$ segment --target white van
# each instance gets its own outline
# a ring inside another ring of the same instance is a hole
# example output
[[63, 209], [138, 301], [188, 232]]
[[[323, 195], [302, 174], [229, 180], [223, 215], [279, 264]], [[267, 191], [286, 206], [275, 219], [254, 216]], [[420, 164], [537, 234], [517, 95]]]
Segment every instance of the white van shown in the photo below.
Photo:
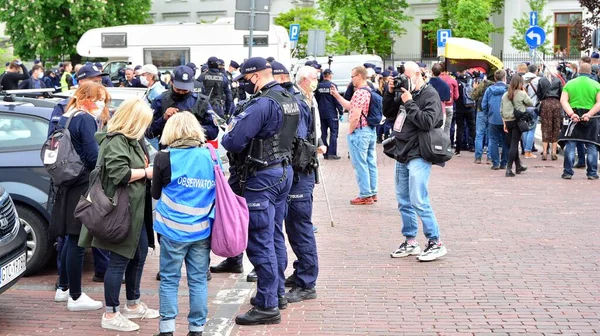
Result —
[[[371, 63], [379, 67], [383, 67], [384, 64], [382, 58], [376, 55], [342, 55], [338, 56], [332, 56], [331, 69], [333, 73], [333, 78], [332, 82], [338, 86], [339, 92], [343, 94], [351, 80], [351, 72], [353, 68], [360, 66], [366, 63]], [[310, 58], [298, 59], [293, 67], [290, 71], [293, 76], [299, 67], [303, 66], [307, 61], [316, 59], [322, 67], [322, 71], [329, 68], [328, 62], [329, 58], [327, 57], [320, 57], [314, 58]]]
[[[136, 65], [153, 64], [161, 70], [170, 70], [179, 65], [184, 65], [189, 62], [194, 62], [198, 67], [206, 62], [209, 57], [215, 56], [226, 61], [226, 67], [231, 59], [241, 64], [243, 60], [248, 58], [249, 32], [245, 31], [235, 30], [233, 18], [222, 18], [211, 24], [201, 24], [189, 23], [181, 24], [175, 23], [140, 25], [129, 25], [92, 29], [86, 32], [80, 39], [76, 47], [77, 53], [83, 57], [98, 58], [109, 58], [104, 67], [104, 71], [110, 74], [112, 80], [116, 79], [119, 69], [125, 65]], [[255, 32], [253, 38], [252, 56], [268, 57], [272, 56], [278, 61], [287, 66], [291, 66], [291, 54], [289, 37], [286, 29], [280, 26], [270, 25], [270, 30], [266, 32]]]

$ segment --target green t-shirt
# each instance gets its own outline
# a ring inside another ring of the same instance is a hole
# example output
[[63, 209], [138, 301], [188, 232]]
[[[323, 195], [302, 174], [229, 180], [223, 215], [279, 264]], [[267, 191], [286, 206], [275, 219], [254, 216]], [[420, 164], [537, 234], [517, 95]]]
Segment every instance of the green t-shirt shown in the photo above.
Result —
[[574, 109], [583, 109], [590, 110], [596, 103], [596, 97], [600, 89], [600, 83], [590, 78], [580, 74], [578, 77], [569, 81], [565, 86], [563, 90], [569, 94], [569, 104]]

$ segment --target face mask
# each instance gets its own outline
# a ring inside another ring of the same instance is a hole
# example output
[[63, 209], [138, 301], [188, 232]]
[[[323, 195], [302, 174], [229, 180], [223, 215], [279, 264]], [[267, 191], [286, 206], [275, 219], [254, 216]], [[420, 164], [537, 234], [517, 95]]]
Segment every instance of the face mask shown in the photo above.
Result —
[[240, 73], [239, 71], [235, 70], [232, 72], [232, 77], [234, 78], [238, 76]]
[[313, 92], [318, 88], [318, 81], [311, 81], [310, 85], [310, 89], [312, 93]]
[[175, 92], [176, 91], [172, 91], [171, 96], [172, 97], [174, 101], [182, 101], [186, 99], [190, 96], [191, 92], [188, 92], [184, 94], [180, 94]]
[[94, 116], [99, 117], [103, 111], [105, 107], [105, 102], [103, 101], [95, 101], [94, 104], [96, 105], [96, 109], [93, 112]]
[[145, 76], [141, 76], [140, 79], [141, 84], [147, 87], [149, 85], [149, 81], [148, 80]]
[[286, 89], [288, 89], [292, 87], [293, 87], [293, 83], [291, 82], [285, 82], [281, 84], [282, 87]]
[[42, 79], [44, 77], [44, 73], [42, 72], [40, 72], [37, 77], [39, 78], [37, 79]]
[[256, 83], [254, 83], [250, 80], [252, 80], [252, 76], [251, 78], [245, 81], [244, 84], [244, 90], [247, 94], [252, 95], [255, 93], [256, 87]]

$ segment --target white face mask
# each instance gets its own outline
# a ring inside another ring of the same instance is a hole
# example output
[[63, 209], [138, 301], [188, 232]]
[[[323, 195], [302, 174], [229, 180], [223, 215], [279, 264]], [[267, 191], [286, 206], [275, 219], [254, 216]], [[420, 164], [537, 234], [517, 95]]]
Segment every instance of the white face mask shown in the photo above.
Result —
[[144, 76], [140, 76], [140, 80], [141, 84], [147, 87], [149, 84], [149, 83], [148, 79]]
[[314, 80], [316, 81], [311, 81], [310, 85], [310, 89], [312, 93], [313, 92], [318, 88], [318, 81]]
[[95, 104], [97, 108], [93, 111], [94, 116], [99, 117], [103, 111], [105, 107], [106, 106], [104, 101], [95, 101], [94, 104]]
[[39, 78], [37, 79], [43, 79], [44, 75], [44, 73], [43, 72], [39, 72], [37, 77]]

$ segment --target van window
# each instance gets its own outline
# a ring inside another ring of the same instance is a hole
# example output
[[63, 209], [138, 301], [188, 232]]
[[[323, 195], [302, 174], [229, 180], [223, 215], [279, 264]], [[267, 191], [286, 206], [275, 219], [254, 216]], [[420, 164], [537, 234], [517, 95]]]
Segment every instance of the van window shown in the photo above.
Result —
[[128, 33], [125, 32], [121, 33], [102, 33], [101, 36], [101, 40], [102, 42], [101, 47], [104, 48], [126, 48], [127, 46], [127, 34]]
[[[254, 42], [253, 47], [268, 47], [269, 45], [268, 40], [268, 36], [254, 35], [253, 38]], [[244, 38], [244, 47], [248, 47], [249, 45], [249, 35], [245, 35]]]
[[173, 68], [178, 66], [187, 64], [190, 60], [190, 48], [172, 49], [156, 49], [144, 49], [144, 64], [152, 64], [160, 68]]
[[48, 121], [38, 118], [30, 116], [0, 113], [0, 152], [24, 151], [29, 150], [39, 150], [45, 141], [48, 130]]

